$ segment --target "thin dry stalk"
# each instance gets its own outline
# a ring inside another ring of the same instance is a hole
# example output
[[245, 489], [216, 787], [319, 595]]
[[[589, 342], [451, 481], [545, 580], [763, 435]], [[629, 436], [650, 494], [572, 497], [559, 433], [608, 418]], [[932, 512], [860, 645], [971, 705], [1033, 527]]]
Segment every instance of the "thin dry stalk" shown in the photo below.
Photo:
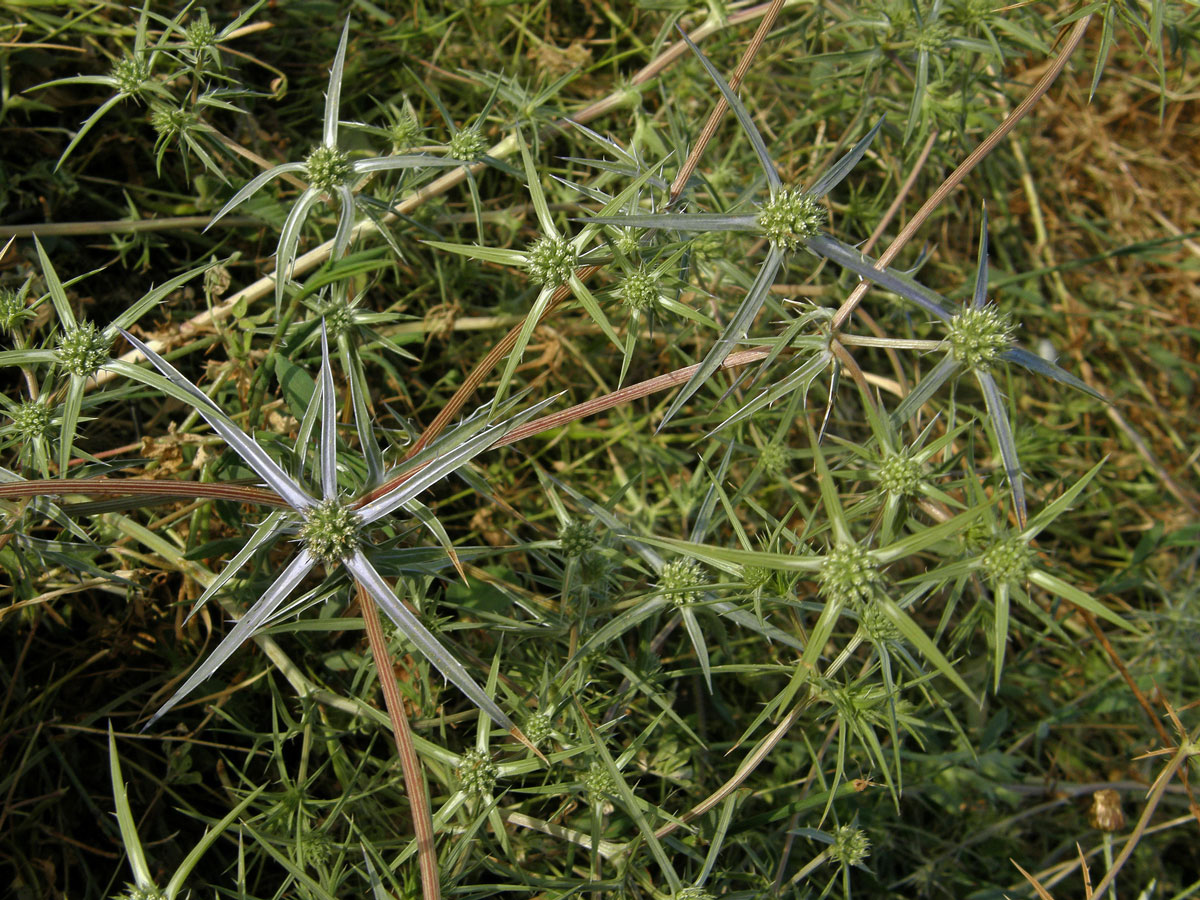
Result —
[[394, 735], [411, 809], [411, 817], [418, 845], [418, 855], [424, 900], [441, 900], [440, 879], [429, 798], [423, 772], [397, 686], [393, 666], [374, 602], [362, 585], [356, 585], [359, 603], [362, 610], [369, 642]]

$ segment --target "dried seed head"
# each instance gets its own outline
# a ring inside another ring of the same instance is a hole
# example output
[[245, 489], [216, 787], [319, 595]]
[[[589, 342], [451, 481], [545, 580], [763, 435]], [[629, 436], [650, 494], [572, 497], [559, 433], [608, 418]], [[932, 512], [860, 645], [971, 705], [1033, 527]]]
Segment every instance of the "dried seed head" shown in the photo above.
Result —
[[75, 376], [92, 377], [109, 358], [109, 343], [91, 321], [85, 321], [74, 328], [64, 332], [59, 339], [58, 348], [59, 359], [68, 373]]
[[825, 216], [817, 199], [796, 188], [785, 188], [780, 190], [760, 208], [756, 223], [774, 247], [793, 252], [803, 246], [805, 240], [817, 234]]
[[470, 796], [475, 797], [490, 793], [494, 788], [498, 774], [498, 769], [487, 755], [475, 749], [464, 752], [457, 770], [457, 774], [460, 780], [463, 791]]
[[348, 155], [337, 148], [322, 144], [315, 147], [309, 154], [305, 161], [305, 173], [311, 186], [325, 193], [331, 193], [348, 182], [352, 173], [352, 165]]
[[971, 307], [964, 310], [953, 318], [949, 324], [948, 338], [954, 358], [971, 368], [986, 371], [998, 361], [1002, 353], [1011, 347], [1015, 327], [1010, 316], [999, 311], [993, 305], [980, 308]]
[[361, 519], [353, 509], [336, 499], [328, 499], [313, 505], [306, 512], [306, 521], [299, 531], [309, 551], [324, 563], [329, 564], [340, 561], [353, 552], [356, 546]]
[[546, 287], [554, 288], [566, 283], [574, 272], [577, 261], [575, 250], [565, 238], [548, 236], [540, 239], [529, 248], [527, 264], [531, 276], [536, 282]]
[[821, 594], [828, 599], [845, 605], [860, 606], [868, 600], [881, 578], [866, 550], [857, 544], [845, 543], [831, 547], [825, 558], [818, 576]]
[[1105, 832], [1112, 833], [1123, 829], [1125, 825], [1125, 819], [1122, 808], [1120, 794], [1114, 789], [1102, 789], [1094, 793], [1092, 805], [1089, 812], [1089, 820], [1093, 827]]

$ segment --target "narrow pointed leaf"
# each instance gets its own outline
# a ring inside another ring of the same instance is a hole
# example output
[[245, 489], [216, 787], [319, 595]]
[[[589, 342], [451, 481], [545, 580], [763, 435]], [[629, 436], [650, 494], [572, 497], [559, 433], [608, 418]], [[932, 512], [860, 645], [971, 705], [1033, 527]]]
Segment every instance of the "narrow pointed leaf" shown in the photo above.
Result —
[[210, 228], [218, 221], [263, 187], [273, 179], [288, 173], [301, 173], [305, 171], [305, 164], [301, 162], [293, 162], [277, 166], [255, 176], [240, 189], [234, 195], [212, 218], [204, 230]]
[[333, 258], [340, 258], [349, 246], [354, 227], [356, 206], [354, 195], [349, 186], [344, 184], [338, 186], [336, 190], [339, 199], [340, 207], [338, 225], [335, 232], [333, 250]]
[[684, 607], [680, 611], [684, 625], [698, 660], [708, 690], [712, 694], [712, 676], [710, 662], [704, 634], [696, 617], [695, 611], [689, 607]]
[[1139, 629], [1088, 594], [1076, 587], [1043, 570], [1035, 568], [1029, 573], [1029, 581], [1038, 586], [1111, 623], [1136, 634], [1143, 634]]
[[323, 499], [332, 499], [337, 493], [336, 452], [336, 407], [325, 320], [321, 321], [321, 341], [322, 363], [319, 375], [320, 383], [321, 410], [320, 455], [320, 472], [322, 495]]
[[976, 377], [984, 394], [985, 402], [1004, 466], [1006, 475], [1010, 485], [1019, 524], [1024, 529], [1027, 519], [1026, 500], [1017, 450], [1004, 400], [994, 379], [990, 373], [976, 371]]
[[60, 325], [64, 330], [76, 328], [77, 322], [61, 281], [39, 238], [35, 235], [34, 240], [46, 286], [59, 321]]
[[972, 299], [972, 306], [977, 309], [982, 309], [986, 302], [988, 279], [988, 261], [987, 252], [988, 246], [987, 219], [986, 204], [983, 209], [978, 260], [975, 284]]
[[168, 701], [154, 715], [147, 724], [147, 729], [212, 675], [243, 643], [259, 630], [315, 565], [316, 559], [303, 547], [271, 586], [238, 621], [217, 647]]
[[806, 193], [819, 198], [824, 196], [846, 178], [853, 168], [861, 159], [884, 123], [885, 119], [881, 117], [865, 136], [861, 139], [826, 172], [822, 175], [807, 189]]
[[947, 354], [938, 364], [916, 384], [892, 414], [893, 421], [901, 424], [917, 413], [924, 404], [929, 401], [945, 382], [959, 370], [960, 365], [952, 354]]
[[206, 830], [204, 834], [188, 853], [175, 871], [163, 892], [167, 900], [176, 900], [188, 877], [203, 855], [231, 824], [232, 825], [269, 785], [262, 784], [251, 791], [218, 822]]
[[115, 339], [120, 329], [129, 327], [163, 299], [195, 277], [211, 268], [211, 264], [206, 263], [190, 270], [154, 288], [112, 320], [112, 322], [101, 331], [107, 339]]
[[560, 234], [554, 224], [541, 184], [540, 177], [527, 144], [522, 133], [518, 129], [516, 137], [521, 153], [529, 195], [537, 217], [540, 228], [544, 235], [553, 238], [559, 238]]
[[351, 17], [347, 16], [331, 70], [326, 97], [323, 122], [323, 142], [326, 147], [333, 148], [337, 147], [338, 119], [340, 104], [340, 92], [343, 74], [350, 21]]
[[998, 692], [1000, 684], [1006, 650], [1010, 615], [1010, 597], [1009, 586], [1007, 582], [1000, 582], [995, 588], [993, 594], [994, 616], [993, 626], [994, 630], [993, 639], [994, 672], [993, 691]]
[[1042, 530], [1071, 507], [1080, 494], [1092, 480], [1107, 461], [1107, 457], [1094, 466], [1061, 495], [1045, 507], [1030, 520], [1026, 528], [1022, 531], [1021, 536], [1026, 541], [1032, 540]]
[[720, 73], [700, 50], [680, 28], [680, 35], [697, 57], [722, 94], [749, 138], [762, 166], [772, 194], [782, 185], [782, 181], [772, 161], [762, 136], [750, 115], [736, 94]]
[[128, 801], [127, 790], [123, 777], [111, 722], [108, 724], [108, 739], [110, 762], [110, 774], [117, 820], [123, 846], [126, 852], [136, 885], [143, 889], [153, 889], [155, 885], [149, 870], [142, 845], [136, 827], [136, 822]]
[[67, 392], [62, 408], [58, 462], [60, 478], [67, 478], [78, 421], [81, 410], [86, 381], [84, 377], [72, 374]]
[[109, 98], [84, 121], [79, 130], [72, 138], [68, 145], [61, 155], [55, 167], [56, 172], [68, 157], [92, 128], [106, 113], [127, 96], [121, 92]]
[[885, 270], [877, 267], [874, 261], [856, 249], [826, 234], [819, 234], [806, 240], [806, 246], [814, 252], [829, 259], [838, 265], [881, 287], [915, 303], [944, 322], [949, 322], [954, 317], [948, 310], [942, 297], [909, 277], [891, 268]]
[[1107, 397], [1058, 365], [1022, 348], [1013, 347], [1001, 353], [1001, 358], [1020, 365], [1037, 374], [1051, 378], [1061, 383], [1086, 393], [1105, 403], [1111, 402]]
[[765, 302], [771, 286], [782, 263], [784, 254], [781, 249], [772, 247], [741, 304], [721, 335], [688, 381], [673, 400], [659, 425], [659, 429], [665, 426], [682, 407], [716, 371], [737, 342], [744, 338], [750, 326]]
[[212, 400], [189, 381], [168, 362], [136, 337], [122, 330], [121, 334], [161, 372], [165, 382], [153, 377], [154, 373], [115, 360], [108, 367], [138, 381], [194, 404], [194, 408], [250, 467], [294, 509], [304, 510], [315, 502], [261, 447], [226, 415]]
[[455, 659], [396, 595], [392, 589], [373, 567], [361, 550], [344, 560], [344, 565], [365, 588], [393, 622], [441, 674], [457, 686], [466, 696], [505, 730], [512, 731], [516, 726], [494, 701], [471, 677], [463, 665]]
[[454, 168], [460, 166], [462, 162], [445, 157], [408, 154], [367, 159], [356, 161], [352, 164], [352, 171], [357, 175], [402, 168], [441, 167]]
[[358, 512], [364, 524], [369, 524], [399, 508], [422, 491], [441, 480], [481, 453], [514, 428], [533, 417], [544, 408], [558, 399], [556, 395], [530, 407], [521, 413], [505, 421], [488, 427], [434, 459], [392, 491], [360, 508]]
[[272, 511], [255, 529], [246, 543], [226, 564], [222, 570], [208, 585], [202, 594], [194, 603], [185, 620], [185, 625], [206, 602], [222, 589], [253, 556], [258, 550], [282, 532], [282, 526], [288, 514], [286, 510], [277, 509]]
[[281, 229], [276, 257], [275, 284], [276, 312], [281, 310], [285, 286], [291, 278], [291, 271], [297, 252], [301, 228], [310, 209], [320, 200], [321, 192], [315, 188], [310, 187], [297, 198]]
[[884, 593], [878, 592], [874, 600], [897, 628], [903, 637], [907, 639], [936, 670], [950, 680], [968, 698], [975, 702], [975, 697], [966, 683], [917, 622], [910, 617], [899, 605]]
[[753, 232], [758, 230], [757, 216], [701, 213], [652, 213], [648, 214], [614, 215], [601, 215], [571, 220], [594, 225], [604, 225], [625, 227], [650, 228], [688, 232], [730, 231]]

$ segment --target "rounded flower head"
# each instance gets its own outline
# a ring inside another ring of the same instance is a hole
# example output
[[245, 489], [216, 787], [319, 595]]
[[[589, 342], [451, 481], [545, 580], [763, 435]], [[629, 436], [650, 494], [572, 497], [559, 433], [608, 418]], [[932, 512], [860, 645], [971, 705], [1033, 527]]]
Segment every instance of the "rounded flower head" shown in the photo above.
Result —
[[165, 900], [166, 896], [165, 892], [153, 886], [142, 887], [135, 884], [127, 884], [124, 891], [114, 896], [114, 900]]
[[764, 473], [773, 479], [780, 479], [785, 475], [788, 461], [788, 455], [786, 449], [781, 443], [773, 441], [764, 445], [760, 450], [759, 456]]
[[25, 402], [17, 407], [11, 414], [14, 432], [26, 441], [34, 440], [45, 436], [49, 429], [51, 417], [49, 409], [43, 404], [35, 402]]
[[486, 149], [486, 140], [477, 128], [468, 128], [459, 131], [451, 137], [447, 145], [448, 155], [452, 158], [472, 163], [477, 161], [483, 157]]
[[185, 39], [189, 49], [194, 53], [199, 53], [210, 49], [215, 46], [217, 35], [216, 29], [209, 21], [206, 13], [202, 12], [201, 17], [189, 24], [185, 29]]
[[554, 288], [566, 283], [574, 272], [577, 260], [575, 250], [565, 238], [548, 236], [540, 239], [528, 251], [528, 269], [534, 280], [546, 287]]
[[199, 117], [190, 110], [166, 106], [156, 106], [151, 110], [150, 117], [151, 125], [162, 139], [171, 140], [176, 140], [197, 128], [200, 124]]
[[490, 793], [493, 789], [497, 779], [498, 771], [495, 765], [487, 755], [475, 749], [470, 749], [463, 754], [457, 772], [463, 791], [471, 796], [479, 796]]
[[838, 826], [834, 833], [834, 839], [831, 849], [831, 855], [839, 862], [844, 865], [857, 865], [870, 855], [870, 841], [863, 831], [851, 825]]
[[394, 148], [398, 150], [406, 150], [417, 144], [421, 134], [421, 125], [411, 113], [406, 110], [401, 112], [397, 119], [388, 129], [388, 135]]
[[608, 769], [600, 762], [596, 761], [591, 763], [588, 771], [583, 780], [585, 792], [589, 802], [595, 804], [600, 803], [608, 796], [616, 793], [616, 784]]
[[661, 293], [661, 275], [645, 265], [641, 265], [637, 269], [625, 276], [618, 287], [618, 291], [624, 305], [632, 311], [641, 311], [650, 308], [658, 299]]
[[694, 602], [699, 598], [701, 587], [706, 581], [701, 565], [693, 558], [681, 557], [668, 562], [662, 569], [659, 576], [659, 589], [668, 593], [675, 605], [681, 607]]
[[325, 193], [331, 193], [348, 182], [352, 173], [352, 165], [348, 155], [335, 147], [330, 147], [322, 144], [314, 148], [305, 160], [305, 170], [311, 186]]
[[834, 546], [828, 551], [818, 575], [821, 593], [825, 598], [847, 605], [860, 605], [869, 599], [874, 588], [881, 578], [866, 550], [856, 544], [847, 543]]
[[1011, 347], [1015, 327], [1010, 316], [991, 306], [973, 307], [965, 309], [950, 321], [948, 339], [953, 355], [960, 362], [973, 369], [988, 370], [998, 361], [1002, 353]]
[[312, 554], [327, 564], [339, 561], [350, 555], [354, 550], [361, 521], [353, 509], [334, 498], [313, 505], [306, 512], [307, 519], [300, 532]]
[[550, 737], [553, 732], [553, 720], [548, 714], [539, 712], [532, 715], [527, 719], [523, 729], [526, 736], [535, 746]]
[[824, 215], [817, 199], [799, 189], [783, 188], [759, 208], [757, 224], [774, 247], [794, 252], [803, 245], [806, 239], [816, 235], [823, 220]]
[[714, 900], [713, 895], [701, 887], [697, 886], [688, 886], [681, 889], [673, 895], [673, 900]]
[[148, 63], [139, 56], [127, 56], [120, 59], [115, 63], [111, 73], [116, 82], [119, 93], [135, 96], [139, 95], [146, 87], [150, 80], [150, 72]]
[[592, 528], [585, 523], [575, 520], [570, 520], [559, 529], [559, 539], [563, 553], [567, 556], [573, 558], [582, 556], [596, 543], [596, 536]]
[[91, 378], [108, 359], [109, 351], [109, 343], [92, 322], [86, 321], [63, 333], [59, 340], [58, 349], [59, 358], [65, 369], [72, 375]]
[[985, 551], [981, 558], [981, 565], [988, 578], [994, 583], [1019, 581], [1024, 580], [1032, 566], [1034, 555], [1032, 550], [1024, 540], [1018, 536], [1000, 540]]
[[743, 581], [748, 589], [754, 591], [759, 591], [767, 587], [771, 580], [773, 574], [771, 570], [765, 567], [755, 566], [745, 566], [743, 569]]
[[879, 465], [877, 476], [879, 486], [886, 494], [903, 497], [917, 493], [921, 482], [921, 468], [918, 462], [905, 454], [888, 454]]
[[17, 291], [6, 288], [0, 288], [0, 331], [11, 332], [24, 320], [32, 317], [33, 313], [26, 304], [27, 286]]

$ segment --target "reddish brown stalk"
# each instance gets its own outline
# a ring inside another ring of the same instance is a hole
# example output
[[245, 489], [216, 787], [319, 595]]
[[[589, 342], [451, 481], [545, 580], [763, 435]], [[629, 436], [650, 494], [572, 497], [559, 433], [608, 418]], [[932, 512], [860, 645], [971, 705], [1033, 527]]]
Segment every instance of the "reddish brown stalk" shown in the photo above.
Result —
[[[696, 142], [670, 188], [668, 206], [673, 206], [678, 200], [704, 152], [714, 136], [722, 118], [728, 110], [728, 102], [722, 94], [718, 99]], [[739, 63], [728, 83], [731, 89], [736, 92], [747, 74], [752, 63], [783, 6], [783, 0], [772, 0]]]
[[411, 810], [411, 816], [417, 841], [423, 896], [427, 900], [441, 900], [440, 879], [429, 798], [423, 771], [399, 693], [394, 671], [376, 607], [372, 599], [362, 585], [356, 583], [358, 598], [386, 707], [392, 726]]
[[287, 502], [273, 492], [262, 488], [216, 483], [204, 483], [130, 478], [120, 479], [98, 477], [78, 479], [41, 479], [0, 484], [0, 499], [22, 499], [37, 496], [59, 496], [74, 495], [118, 497], [129, 496], [168, 498], [206, 498], [287, 508]]
[[[1088, 15], [1076, 22], [1065, 42], [1061, 52], [1026, 97], [1000, 125], [973, 151], [962, 162], [933, 193], [879, 258], [877, 267], [882, 269], [888, 266], [929, 217], [978, 164], [992, 152], [995, 148], [1033, 108], [1057, 78], [1082, 40], [1092, 16]], [[834, 316], [832, 327], [835, 332], [842, 328], [870, 287], [871, 282], [864, 280], [853, 291]]]

